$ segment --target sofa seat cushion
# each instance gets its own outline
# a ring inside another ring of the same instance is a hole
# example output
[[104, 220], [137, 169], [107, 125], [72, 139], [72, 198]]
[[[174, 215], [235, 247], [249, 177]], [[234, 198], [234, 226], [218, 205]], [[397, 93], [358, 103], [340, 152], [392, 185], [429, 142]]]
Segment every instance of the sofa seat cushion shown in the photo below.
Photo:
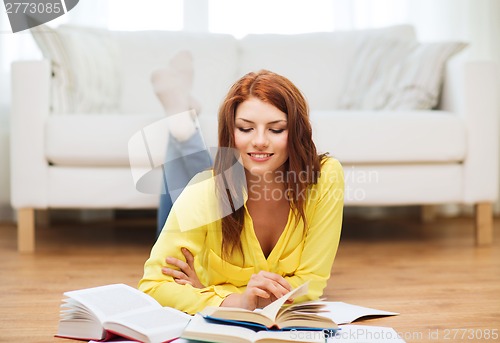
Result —
[[[466, 133], [463, 120], [459, 117], [443, 111], [347, 111], [312, 111], [313, 136], [320, 152], [328, 152], [344, 163], [352, 163], [361, 164], [366, 163], [387, 164], [396, 163], [459, 162], [464, 160], [466, 153]], [[46, 158], [52, 165], [67, 166], [129, 166], [128, 143], [131, 137], [143, 128], [165, 117], [157, 115], [99, 115], [50, 116], [46, 126]], [[207, 146], [212, 147], [217, 145], [217, 120], [215, 114], [207, 114], [199, 115], [200, 127]], [[163, 159], [165, 148], [152, 150], [159, 156], [152, 156], [153, 160]]]
[[[58, 115], [50, 116], [46, 123], [45, 132], [46, 160], [53, 165], [63, 166], [114, 167], [129, 166], [128, 144], [133, 135], [145, 128], [165, 118], [166, 116], [150, 114], [137, 115], [97, 114], [73, 115]], [[209, 115], [201, 114], [198, 120], [207, 146], [217, 146], [217, 121], [215, 115]], [[166, 132], [162, 146], [150, 150], [156, 155], [151, 157], [154, 161], [163, 160], [168, 140]]]
[[73, 166], [129, 166], [128, 153], [128, 140], [140, 129], [164, 117], [157, 115], [116, 115], [94, 114], [76, 115], [65, 115], [49, 116], [45, 129], [46, 158], [52, 165]]
[[442, 111], [359, 111], [340, 110], [336, 111], [314, 111], [310, 114], [313, 127], [313, 136], [319, 151], [329, 153], [337, 158], [343, 163], [351, 163], [362, 164], [366, 163], [385, 164], [397, 163], [458, 162], [463, 161], [466, 155], [466, 132], [464, 120], [457, 115]]

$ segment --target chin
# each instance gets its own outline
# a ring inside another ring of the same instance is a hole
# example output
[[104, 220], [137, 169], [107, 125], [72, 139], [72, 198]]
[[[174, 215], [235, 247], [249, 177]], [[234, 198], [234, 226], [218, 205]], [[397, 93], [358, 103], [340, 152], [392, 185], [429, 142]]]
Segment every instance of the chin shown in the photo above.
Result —
[[280, 165], [276, 165], [276, 163], [274, 163], [274, 165], [257, 164], [252, 161], [248, 161], [245, 165], [245, 161], [243, 161], [244, 167], [247, 172], [252, 175], [257, 176], [262, 176], [272, 174], [276, 173], [275, 172], [284, 170], [284, 162]]
[[264, 168], [258, 167], [251, 167], [249, 168], [245, 168], [251, 175], [258, 176], [262, 176], [268, 173], [273, 172], [269, 170]]

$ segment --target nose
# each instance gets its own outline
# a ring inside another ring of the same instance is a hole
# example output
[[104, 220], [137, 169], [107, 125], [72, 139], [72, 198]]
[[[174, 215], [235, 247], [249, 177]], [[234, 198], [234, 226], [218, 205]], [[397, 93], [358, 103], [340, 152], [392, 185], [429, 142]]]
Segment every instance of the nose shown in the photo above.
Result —
[[252, 141], [252, 145], [256, 148], [264, 148], [269, 146], [269, 140], [265, 131], [266, 130], [256, 130], [255, 134]]

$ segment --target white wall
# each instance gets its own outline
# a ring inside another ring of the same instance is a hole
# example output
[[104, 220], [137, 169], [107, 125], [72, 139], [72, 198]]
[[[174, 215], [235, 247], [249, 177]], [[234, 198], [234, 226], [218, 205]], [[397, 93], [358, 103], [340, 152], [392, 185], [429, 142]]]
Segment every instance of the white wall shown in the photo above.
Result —
[[450, 40], [450, 39], [467, 41], [471, 44], [467, 50], [470, 58], [479, 59], [500, 59], [500, 42], [498, 38], [500, 34], [500, 1], [496, 0], [420, 0], [417, 2], [411, 0], [409, 9], [412, 14], [409, 21], [416, 27], [420, 40], [429, 41]]

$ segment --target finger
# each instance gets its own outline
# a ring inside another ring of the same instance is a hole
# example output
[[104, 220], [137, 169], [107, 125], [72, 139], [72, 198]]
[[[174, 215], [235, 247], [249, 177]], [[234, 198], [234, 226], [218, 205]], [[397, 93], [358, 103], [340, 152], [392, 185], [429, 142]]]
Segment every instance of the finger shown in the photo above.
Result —
[[187, 275], [180, 271], [165, 267], [163, 268], [162, 269], [162, 273], [166, 275], [171, 276], [175, 279], [188, 279]]
[[268, 298], [271, 296], [268, 292], [263, 289], [256, 287], [251, 287], [249, 290], [247, 287], [247, 289], [251, 295], [263, 298]]
[[188, 281], [189, 280], [179, 279], [174, 279], [175, 282], [181, 285], [185, 285], [189, 284], [189, 285], [193, 286], [192, 282]]
[[192, 253], [186, 248], [182, 247], [181, 250], [183, 254], [186, 259], [187, 264], [194, 270], [194, 257]]
[[181, 270], [187, 275], [190, 275], [191, 273], [191, 267], [185, 262], [181, 260], [171, 257], [167, 257], [166, 260], [167, 263], [173, 265], [177, 267]]
[[291, 291], [292, 289], [291, 285], [280, 275], [278, 274], [266, 271], [260, 271], [258, 274], [262, 275], [264, 277], [272, 280], [278, 283], [284, 288], [288, 291]]
[[267, 286], [270, 293], [274, 295], [276, 298], [280, 298], [286, 294], [290, 292], [280, 284], [273, 280], [268, 280], [267, 282]]
[[288, 293], [288, 290], [283, 287], [275, 281], [267, 278], [262, 275], [253, 275], [247, 287], [251, 287], [258, 288], [263, 290], [270, 295], [274, 296], [276, 298], [280, 298], [284, 295]]

